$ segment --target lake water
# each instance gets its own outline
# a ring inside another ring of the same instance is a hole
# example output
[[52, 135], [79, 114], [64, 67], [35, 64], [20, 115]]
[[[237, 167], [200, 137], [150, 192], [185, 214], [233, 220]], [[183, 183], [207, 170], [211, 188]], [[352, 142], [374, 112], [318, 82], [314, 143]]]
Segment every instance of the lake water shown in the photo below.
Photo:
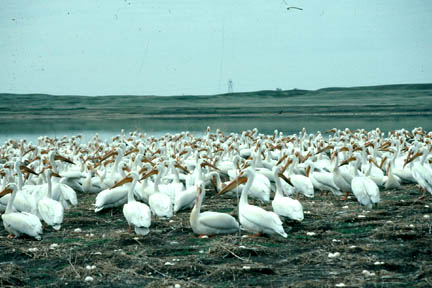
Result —
[[8, 120], [0, 122], [0, 144], [9, 139], [20, 139], [24, 138], [36, 144], [38, 136], [63, 137], [64, 135], [71, 136], [81, 134], [84, 141], [89, 141], [97, 132], [102, 139], [110, 139], [114, 136], [119, 134], [122, 128], [127, 132], [136, 131], [159, 137], [167, 133], [177, 133], [183, 131], [188, 131], [196, 135], [201, 135], [209, 125], [213, 131], [217, 128], [221, 129], [224, 133], [239, 132], [257, 127], [261, 133], [272, 134], [275, 129], [281, 131], [286, 135], [298, 133], [304, 126], [310, 134], [319, 131], [323, 132], [334, 127], [341, 129], [346, 128], [354, 129], [361, 128], [371, 130], [378, 127], [384, 132], [404, 128], [409, 130], [421, 126], [427, 131], [432, 131], [432, 116], [426, 116], [362, 116], [351, 115], [347, 117], [337, 116], [324, 117], [320, 116], [282, 117], [258, 118], [241, 117], [237, 118], [203, 118], [181, 119], [158, 119], [82, 120], [56, 119], [30, 120]]

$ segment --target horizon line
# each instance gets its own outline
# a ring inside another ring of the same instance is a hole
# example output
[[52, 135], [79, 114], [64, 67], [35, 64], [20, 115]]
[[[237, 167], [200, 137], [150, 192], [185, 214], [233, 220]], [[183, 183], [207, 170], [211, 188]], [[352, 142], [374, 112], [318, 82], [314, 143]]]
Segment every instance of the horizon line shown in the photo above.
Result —
[[214, 94], [196, 94], [158, 95], [146, 94], [148, 95], [140, 94], [116, 94], [96, 95], [62, 94], [40, 93], [39, 92], [27, 93], [18, 93], [0, 92], [0, 96], [5, 95], [37, 95], [56, 96], [65, 97], [69, 96], [82, 97], [120, 97], [124, 96], [137, 97], [201, 97], [243, 94], [262, 92], [277, 92], [298, 91], [302, 91], [313, 92], [330, 89], [350, 89], [365, 88], [388, 87], [403, 86], [428, 85], [432, 85], [432, 82], [427, 82], [425, 83], [412, 83], [384, 84], [372, 85], [350, 86], [334, 86], [324, 87], [316, 89], [304, 89], [300, 88], [284, 89], [279, 90], [279, 88], [273, 89], [268, 89], [249, 91], [234, 92], [230, 92]]

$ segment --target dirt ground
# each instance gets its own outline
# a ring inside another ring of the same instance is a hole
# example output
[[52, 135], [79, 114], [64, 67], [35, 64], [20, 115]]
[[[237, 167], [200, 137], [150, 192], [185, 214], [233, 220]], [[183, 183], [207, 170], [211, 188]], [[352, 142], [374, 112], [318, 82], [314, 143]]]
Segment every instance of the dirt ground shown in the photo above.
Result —
[[[276, 237], [245, 238], [238, 235], [219, 236], [201, 239], [194, 235], [189, 224], [189, 211], [180, 212], [170, 220], [152, 219], [151, 233], [143, 237], [128, 233], [128, 228], [120, 207], [97, 214], [93, 210], [95, 195], [79, 194], [79, 206], [65, 212], [65, 219], [60, 232], [45, 230], [41, 241], [26, 238], [8, 239], [5, 229], [0, 228], [0, 287], [18, 286], [71, 287], [91, 286], [102, 287], [128, 287], [132, 286], [163, 287], [290, 287], [342, 287], [342, 283], [347, 287], [432, 287], [432, 281], [432, 207], [430, 195], [426, 200], [416, 200], [421, 195], [415, 185], [406, 185], [400, 190], [381, 191], [382, 201], [376, 209], [366, 209], [352, 199], [343, 202], [332, 195], [317, 195], [312, 199], [301, 199], [306, 216], [302, 223], [287, 221], [283, 224], [289, 238]], [[218, 196], [212, 191], [208, 191], [202, 211], [209, 210], [236, 214], [237, 200]], [[84, 281], [89, 275], [94, 281]], [[265, 209], [272, 209], [269, 203]]]

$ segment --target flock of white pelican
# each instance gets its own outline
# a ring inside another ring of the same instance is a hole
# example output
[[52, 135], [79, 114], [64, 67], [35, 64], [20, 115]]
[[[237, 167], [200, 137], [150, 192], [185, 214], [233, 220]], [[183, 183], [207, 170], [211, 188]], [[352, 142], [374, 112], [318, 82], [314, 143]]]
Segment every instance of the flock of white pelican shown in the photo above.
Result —
[[[209, 127], [204, 134], [197, 137], [188, 132], [169, 134], [156, 138], [139, 132], [123, 133], [109, 140], [103, 140], [96, 134], [91, 141], [83, 144], [81, 135], [56, 139], [40, 136], [36, 144], [24, 140], [7, 140], [0, 148], [0, 174], [1, 178], [0, 211], [3, 224], [10, 237], [27, 235], [40, 240], [45, 229], [59, 230], [69, 208], [77, 205], [81, 193], [95, 193], [95, 212], [116, 207], [123, 207], [123, 213], [130, 231], [133, 227], [136, 234], [145, 235], [150, 232], [152, 217], [167, 219], [175, 216], [180, 210], [190, 210], [190, 226], [194, 233], [201, 236], [208, 235], [238, 233], [240, 229], [254, 235], [267, 234], [276, 234], [287, 237], [282, 224], [285, 217], [301, 222], [304, 218], [302, 203], [297, 199], [313, 198], [315, 192], [331, 192], [330, 196], [346, 200], [350, 194], [361, 204], [371, 208], [380, 202], [380, 189], [400, 189], [403, 183], [415, 183], [423, 193], [420, 198], [425, 198], [427, 192], [432, 193], [432, 170], [431, 166], [432, 134], [419, 127], [409, 131], [404, 129], [383, 133], [378, 128], [371, 131], [359, 130], [355, 131], [332, 129], [323, 133], [308, 134], [305, 129], [296, 134], [285, 136], [282, 132], [274, 131], [273, 135], [260, 134], [257, 129], [226, 135], [219, 130], [212, 132]], [[209, 188], [217, 190], [218, 197], [238, 197], [238, 219], [226, 213], [207, 211], [201, 212], [202, 203]], [[258, 206], [270, 202], [273, 212]], [[257, 205], [250, 205], [248, 198], [254, 198]]]

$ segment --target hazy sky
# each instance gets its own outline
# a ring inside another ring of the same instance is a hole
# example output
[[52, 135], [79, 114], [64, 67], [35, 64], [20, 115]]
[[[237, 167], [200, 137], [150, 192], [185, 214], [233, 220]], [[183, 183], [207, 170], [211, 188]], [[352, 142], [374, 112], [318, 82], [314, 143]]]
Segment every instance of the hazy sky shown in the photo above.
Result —
[[67, 1], [51, 0], [39, 1], [17, 0], [0, 0], [0, 92], [99, 95], [127, 94], [150, 95], [214, 94], [227, 92], [228, 80], [232, 79], [234, 92], [281, 88], [315, 89], [332, 86], [356, 86], [401, 83], [432, 83], [432, 1], [428, 0], [342, 0], [338, 1], [308, 0], [284, 0], [288, 5], [302, 7], [303, 11], [286, 9], [287, 5], [281, 0], [193, 0], [99, 1], [81, 0]]

